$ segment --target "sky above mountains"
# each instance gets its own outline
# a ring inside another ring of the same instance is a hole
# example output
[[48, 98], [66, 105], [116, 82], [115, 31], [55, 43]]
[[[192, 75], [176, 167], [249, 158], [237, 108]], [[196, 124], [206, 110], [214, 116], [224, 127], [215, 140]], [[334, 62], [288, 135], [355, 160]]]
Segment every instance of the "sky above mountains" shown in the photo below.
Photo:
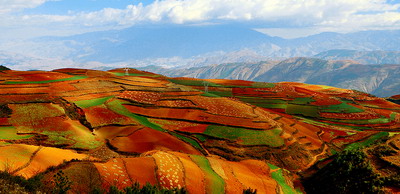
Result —
[[0, 40], [21, 39], [48, 35], [55, 36], [62, 36], [94, 31], [123, 28], [142, 25], [166, 25], [170, 24], [187, 25], [216, 25], [223, 24], [244, 25], [270, 35], [291, 38], [309, 35], [327, 31], [334, 32], [352, 32], [366, 30], [377, 30], [400, 29], [400, 0], [271, 0], [158, 0], [154, 1], [148, 0], [0, 0]]

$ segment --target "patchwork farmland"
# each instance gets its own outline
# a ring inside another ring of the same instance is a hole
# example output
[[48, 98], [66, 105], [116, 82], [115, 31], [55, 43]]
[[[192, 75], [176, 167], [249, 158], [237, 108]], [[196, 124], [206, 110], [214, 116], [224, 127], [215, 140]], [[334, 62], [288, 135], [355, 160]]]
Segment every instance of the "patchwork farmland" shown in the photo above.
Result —
[[[141, 188], [148, 183], [162, 189], [184, 188], [190, 193], [243, 193], [246, 189], [260, 193], [302, 193], [308, 190], [301, 185], [304, 180], [315, 175], [317, 171], [328, 165], [338, 154], [352, 150], [372, 149], [378, 145], [387, 145], [387, 154], [372, 157], [374, 166], [380, 160], [389, 163], [394, 170], [391, 175], [383, 173], [382, 177], [390, 177], [400, 169], [399, 159], [400, 155], [400, 105], [368, 94], [356, 91], [325, 86], [286, 82], [276, 83], [264, 83], [236, 80], [205, 80], [190, 78], [172, 78], [133, 69], [127, 75], [124, 69], [101, 71], [81, 69], [60, 69], [48, 72], [42, 71], [16, 71], [8, 70], [0, 72], [0, 170], [27, 178], [42, 175], [47, 182], [60, 170], [72, 181], [71, 192], [84, 192], [87, 182], [80, 178], [89, 176], [97, 181], [97, 187], [106, 190], [112, 185], [121, 190], [138, 183]], [[395, 191], [394, 185], [382, 185], [382, 191]], [[381, 169], [373, 167], [376, 173], [381, 173]], [[204, 84], [209, 86], [205, 92]]]

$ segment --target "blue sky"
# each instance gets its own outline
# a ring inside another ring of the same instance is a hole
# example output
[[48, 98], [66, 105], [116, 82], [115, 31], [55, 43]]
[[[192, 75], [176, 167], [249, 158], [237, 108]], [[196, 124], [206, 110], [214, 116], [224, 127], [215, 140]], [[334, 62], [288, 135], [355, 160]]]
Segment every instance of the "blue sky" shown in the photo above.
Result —
[[326, 31], [339, 32], [350, 32], [366, 30], [395, 29], [400, 29], [400, 0], [160, 0], [156, 1], [144, 0], [17, 0], [0, 0], [0, 28], [2, 32], [0, 40], [16, 38], [21, 39], [48, 35], [61, 36], [93, 31], [123, 28], [139, 25], [163, 25], [167, 24], [190, 25], [215, 25], [229, 23], [244, 24], [267, 34], [289, 38], [299, 37]]

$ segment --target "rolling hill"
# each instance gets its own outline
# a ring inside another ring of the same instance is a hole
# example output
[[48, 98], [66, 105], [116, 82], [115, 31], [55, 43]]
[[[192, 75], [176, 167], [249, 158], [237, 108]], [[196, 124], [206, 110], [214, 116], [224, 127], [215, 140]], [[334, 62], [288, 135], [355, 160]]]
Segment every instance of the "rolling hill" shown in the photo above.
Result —
[[[0, 72], [0, 160], [0, 169], [8, 173], [48, 183], [42, 189], [58, 188], [61, 180], [72, 182], [70, 190], [74, 192], [87, 192], [94, 188], [107, 190], [111, 186], [122, 189], [136, 183], [142, 186], [148, 183], [164, 189], [184, 188], [190, 193], [240, 193], [249, 188], [260, 193], [286, 193], [319, 192], [318, 188], [309, 187], [309, 182], [315, 182], [315, 177], [330, 179], [320, 172], [331, 172], [330, 165], [340, 165], [329, 161], [347, 156], [346, 150], [358, 150], [385, 144], [385, 150], [377, 150], [372, 161], [389, 163], [391, 168], [372, 163], [373, 170], [367, 171], [377, 182], [368, 182], [367, 185], [383, 191], [398, 189], [399, 180], [393, 178], [399, 176], [400, 105], [362, 92], [327, 86], [290, 82], [273, 83], [218, 79], [172, 78], [144, 71], [117, 69], [106, 71], [83, 69], [59, 69], [51, 71], [17, 71], [7, 70]], [[355, 186], [349, 186], [341, 192], [351, 191]], [[385, 169], [392, 170], [389, 174], [380, 173]], [[343, 179], [349, 178], [337, 175]]]
[[152, 66], [141, 68], [141, 69], [155, 72], [174, 77], [190, 77], [206, 79], [240, 79], [252, 81], [273, 82], [298, 82], [321, 85], [328, 85], [342, 88], [353, 89], [373, 94], [378, 96], [385, 97], [396, 95], [400, 89], [400, 82], [399, 77], [400, 65], [364, 65], [354, 61], [349, 60], [337, 61], [331, 61], [314, 58], [297, 57], [288, 59], [281, 61], [268, 61], [256, 63], [233, 63], [184, 69], [168, 69]]

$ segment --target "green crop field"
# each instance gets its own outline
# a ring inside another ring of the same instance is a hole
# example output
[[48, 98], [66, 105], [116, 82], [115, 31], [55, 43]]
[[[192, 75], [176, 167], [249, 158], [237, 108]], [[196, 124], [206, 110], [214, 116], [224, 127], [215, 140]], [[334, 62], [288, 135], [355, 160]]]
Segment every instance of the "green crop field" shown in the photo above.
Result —
[[81, 108], [87, 108], [100, 105], [105, 103], [108, 100], [114, 97], [115, 96], [110, 96], [106, 97], [93, 99], [88, 100], [76, 101], [74, 103]]
[[249, 129], [231, 127], [223, 126], [209, 125], [204, 132], [204, 134], [214, 137], [227, 139], [232, 140], [237, 140], [242, 141], [242, 145], [267, 145], [273, 147], [278, 147], [283, 145], [284, 143], [283, 139], [279, 135], [282, 129], [262, 130], [247, 130]]
[[0, 140], [14, 140], [27, 139], [34, 136], [35, 135], [18, 135], [15, 127], [11, 126], [12, 127], [0, 127]]
[[286, 113], [289, 114], [301, 115], [309, 117], [319, 117], [318, 107], [316, 106], [299, 105], [295, 104], [288, 104], [286, 109]]
[[205, 188], [207, 189], [207, 193], [218, 194], [225, 193], [224, 186], [225, 188], [225, 183], [223, 179], [213, 170], [208, 160], [208, 159], [203, 156], [195, 155], [190, 155], [190, 157], [194, 163], [196, 163], [202, 170], [204, 172], [206, 184], [209, 188]]
[[345, 150], [349, 150], [361, 148], [366, 146], [370, 145], [376, 141], [382, 138], [382, 137], [386, 137], [390, 135], [389, 134], [388, 132], [380, 132], [373, 135], [362, 141], [354, 143], [351, 144], [346, 146]]
[[272, 172], [271, 175], [274, 180], [280, 185], [283, 191], [283, 193], [288, 194], [294, 194], [303, 193], [297, 190], [293, 190], [287, 183], [283, 175], [282, 169], [278, 167], [271, 164], [268, 164]]
[[132, 113], [123, 106], [123, 104], [129, 104], [129, 102], [122, 101], [117, 99], [113, 99], [113, 100], [106, 103], [107, 108], [108, 108], [116, 113], [129, 117], [133, 118], [134, 119], [143, 125], [150, 128], [160, 131], [165, 132], [165, 129], [164, 129], [158, 125], [153, 123], [149, 121], [148, 120], [146, 117], [134, 114], [135, 113]]
[[58, 82], [67, 81], [71, 81], [83, 79], [87, 78], [87, 76], [72, 76], [74, 77], [60, 79], [52, 80], [36, 81], [6, 81], [5, 84], [36, 84], [49, 83]]
[[344, 102], [338, 105], [322, 106], [320, 106], [321, 113], [322, 112], [340, 113], [355, 113], [364, 112], [364, 110], [362, 109], [360, 109], [347, 103]]
[[290, 104], [305, 105], [310, 104], [310, 103], [315, 101], [314, 99], [310, 98], [306, 97], [308, 98], [297, 98], [289, 102]]

